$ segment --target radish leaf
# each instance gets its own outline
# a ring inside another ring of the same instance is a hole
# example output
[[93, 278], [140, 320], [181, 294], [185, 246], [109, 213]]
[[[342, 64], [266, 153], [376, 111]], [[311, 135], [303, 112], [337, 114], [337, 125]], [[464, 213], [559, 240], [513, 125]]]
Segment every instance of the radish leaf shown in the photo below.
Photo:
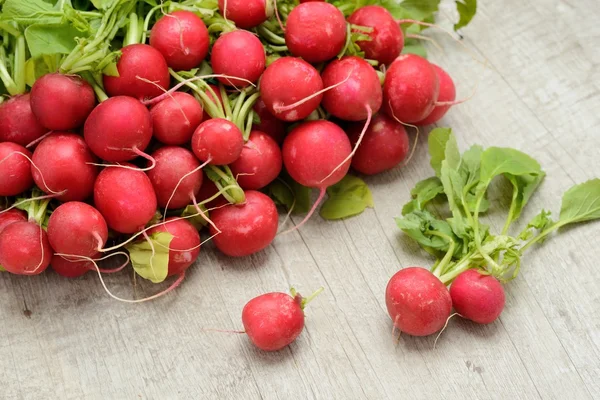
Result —
[[169, 247], [174, 235], [167, 232], [157, 232], [150, 236], [150, 241], [146, 240], [130, 244], [125, 247], [128, 251], [130, 255], [132, 266], [138, 275], [155, 283], [163, 282], [166, 278], [168, 273], [169, 255]]
[[329, 197], [324, 203], [320, 211], [320, 215], [325, 219], [332, 220], [340, 219], [360, 214], [368, 207], [373, 207], [374, 205], [371, 191], [363, 180], [357, 177], [350, 175], [346, 175], [340, 182], [327, 188], [327, 192]]
[[600, 218], [600, 179], [597, 178], [575, 186], [569, 189], [563, 196], [559, 222], [561, 226], [568, 224], [593, 220]]
[[442, 162], [445, 158], [445, 153], [446, 145], [450, 138], [452, 134], [452, 130], [449, 128], [436, 128], [430, 132], [428, 140], [429, 151], [431, 159], [430, 163], [432, 167], [436, 173], [436, 176], [441, 176], [441, 166]]
[[456, 31], [461, 28], [469, 24], [472, 19], [476, 13], [477, 9], [477, 0], [456, 0], [456, 7], [459, 14], [459, 20], [454, 26], [454, 30]]

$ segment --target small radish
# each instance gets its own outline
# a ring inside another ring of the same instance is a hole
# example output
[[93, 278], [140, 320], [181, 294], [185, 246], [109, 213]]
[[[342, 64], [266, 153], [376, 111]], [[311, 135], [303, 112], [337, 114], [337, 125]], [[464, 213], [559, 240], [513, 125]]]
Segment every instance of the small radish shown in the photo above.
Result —
[[30, 162], [23, 154], [31, 159], [32, 155], [29, 151], [22, 146], [18, 144], [10, 142], [0, 142], [0, 196], [15, 196], [33, 187], [34, 182], [31, 171], [31, 166]]
[[434, 68], [425, 58], [412, 54], [403, 54], [392, 63], [387, 71], [383, 88], [383, 107], [389, 116], [403, 123], [415, 123], [422, 120], [431, 113], [435, 106], [439, 91], [439, 82]]
[[432, 64], [439, 81], [439, 94], [434, 108], [428, 116], [422, 120], [415, 123], [415, 125], [423, 126], [433, 124], [439, 121], [446, 113], [452, 105], [443, 103], [455, 101], [456, 95], [456, 91], [454, 83], [451, 77], [443, 69], [436, 65]]
[[505, 303], [505, 295], [504, 290], [500, 282], [494, 277], [490, 275], [484, 275], [474, 269], [470, 269], [460, 274], [452, 283], [450, 287], [450, 294], [454, 308], [461, 316], [465, 318], [480, 324], [487, 324], [496, 320], [500, 315], [503, 310]]
[[249, 29], [257, 26], [266, 21], [269, 17], [273, 15], [274, 8], [272, 0], [219, 0], [218, 3], [219, 9], [224, 18], [233, 21], [238, 28]]
[[152, 138], [152, 121], [151, 114], [141, 102], [133, 98], [125, 96], [116, 96], [101, 103], [94, 109], [86, 121], [84, 127], [84, 136], [86, 142], [94, 154], [103, 160], [110, 162], [121, 162], [131, 160], [142, 154]]
[[240, 88], [250, 85], [247, 81], [256, 82], [259, 78], [265, 69], [266, 61], [266, 57], [264, 48], [261, 42], [253, 33], [242, 30], [237, 30], [220, 35], [215, 42], [211, 51], [211, 62], [214, 74], [219, 74], [231, 76], [248, 80], [234, 79], [222, 77], [216, 78], [223, 84]]
[[[373, 119], [355, 153], [352, 158], [352, 167], [357, 171], [363, 174], [370, 175], [377, 174], [390, 169], [396, 166], [406, 158], [410, 150], [409, 139], [408, 135], [403, 125], [384, 114], [377, 114]], [[358, 140], [360, 135], [364, 127], [362, 123], [354, 123], [345, 129], [354, 147]]]
[[235, 124], [225, 119], [219, 118], [214, 118], [201, 123], [193, 134], [191, 146], [194, 153], [198, 159], [204, 162], [208, 162], [213, 165], [226, 165], [231, 163], [238, 159], [242, 151], [244, 143], [242, 132]]
[[152, 118], [153, 133], [155, 138], [166, 145], [182, 145], [189, 142], [196, 128], [203, 121], [203, 109], [201, 105], [192, 95], [182, 92], [174, 92], [171, 96], [161, 101], [152, 107], [150, 111]]
[[[260, 92], [267, 109], [277, 118], [289, 122], [299, 121], [309, 116], [320, 105], [323, 94], [314, 95], [323, 89], [323, 82], [317, 70], [305, 61], [292, 57], [282, 57], [273, 62], [265, 71], [260, 81]], [[297, 103], [301, 103], [291, 109], [284, 108]]]
[[192, 12], [188, 11], [175, 11], [160, 18], [153, 27], [150, 34], [150, 46], [158, 50], [163, 56], [168, 66], [177, 71], [185, 71], [190, 70], [200, 65], [207, 55], [209, 48], [209, 36], [208, 31], [202, 19]]
[[35, 116], [31, 108], [30, 98], [30, 94], [16, 95], [0, 104], [0, 142], [12, 142], [24, 146], [38, 139], [48, 131]]
[[249, 138], [244, 147], [239, 158], [230, 165], [231, 170], [236, 178], [239, 185], [244, 189], [250, 189], [257, 190], [263, 188], [274, 180], [280, 174], [282, 167], [282, 157], [280, 148], [274, 140], [267, 134], [259, 131], [252, 131]]
[[267, 196], [260, 192], [250, 190], [245, 192], [246, 202], [238, 205], [231, 204], [211, 211], [211, 219], [214, 225], [210, 225], [210, 234], [215, 235], [213, 241], [218, 249], [223, 253], [229, 256], [239, 257], [249, 255], [264, 249], [273, 241], [278, 229], [278, 214], [274, 202]]
[[91, 270], [95, 270], [95, 266], [91, 261], [87, 261], [82, 259], [76, 259], [70, 260], [58, 255], [54, 255], [51, 260], [50, 267], [58, 274], [64, 277], [69, 278], [77, 278], [82, 276]]
[[96, 160], [83, 138], [75, 134], [58, 132], [54, 133], [42, 140], [33, 153], [31, 171], [34, 180], [37, 186], [46, 193], [51, 194], [67, 190], [64, 194], [56, 197], [62, 202], [87, 200], [92, 194], [95, 180], [98, 174], [98, 166], [92, 165]]
[[280, 145], [281, 145], [286, 134], [286, 130], [287, 126], [286, 123], [275, 117], [268, 109], [262, 98], [259, 98], [254, 105], [253, 109], [260, 120], [260, 123], [253, 125], [253, 129], [259, 131], [263, 132], [270, 136]]
[[366, 32], [355, 29], [353, 31], [369, 36], [372, 40], [367, 40], [357, 41], [358, 46], [363, 50], [367, 59], [375, 60], [384, 65], [390, 65], [400, 54], [404, 45], [404, 36], [398, 24], [390, 13], [386, 8], [376, 5], [370, 5], [359, 8], [348, 18], [348, 22], [354, 25], [371, 28], [371, 32]]
[[430, 335], [442, 329], [450, 315], [452, 307], [452, 302], [450, 294], [444, 284], [434, 275], [426, 269], [417, 267], [409, 267], [399, 271], [389, 280], [385, 296], [388, 312], [395, 326], [402, 332], [414, 336], [425, 336]]
[[14, 274], [23, 275], [37, 275], [43, 272], [48, 266], [53, 255], [53, 251], [49, 243], [46, 232], [38, 225], [34, 222], [24, 221], [26, 222], [15, 222], [5, 227], [0, 235], [0, 265], [7, 271]]
[[32, 87], [30, 95], [31, 108], [41, 125], [50, 130], [69, 130], [81, 127], [96, 104], [95, 92], [90, 84], [77, 75], [65, 75], [57, 73], [47, 74], [36, 80]]
[[286, 21], [285, 42], [292, 55], [302, 58], [308, 62], [317, 64], [332, 59], [343, 49], [346, 39], [346, 22], [344, 16], [340, 10], [331, 4], [324, 2], [311, 2], [301, 4], [293, 8]]
[[142, 100], [146, 98], [151, 98], [159, 96], [168, 89], [170, 81], [170, 77], [167, 64], [161, 53], [153, 47], [145, 44], [132, 44], [121, 48], [121, 57], [117, 63], [118, 77], [105, 75], [103, 77], [104, 88], [109, 96], [130, 96]]
[[151, 235], [157, 232], [168, 232], [174, 236], [169, 245], [169, 253], [168, 276], [179, 275], [185, 271], [197, 260], [200, 250], [201, 239], [199, 233], [190, 222], [179, 218], [174, 217], [166, 219], [165, 222], [149, 230], [148, 235]]
[[26, 213], [20, 210], [16, 209], [11, 209], [6, 211], [0, 211], [0, 233], [9, 225], [15, 222], [27, 222], [27, 217]]
[[[94, 187], [94, 203], [96, 207], [104, 217], [109, 227], [117, 232], [127, 234], [135, 233], [143, 229], [154, 216], [157, 208], [157, 200], [152, 184], [146, 174], [140, 171], [115, 167], [109, 167], [100, 172]], [[124, 165], [133, 167], [130, 163]]]

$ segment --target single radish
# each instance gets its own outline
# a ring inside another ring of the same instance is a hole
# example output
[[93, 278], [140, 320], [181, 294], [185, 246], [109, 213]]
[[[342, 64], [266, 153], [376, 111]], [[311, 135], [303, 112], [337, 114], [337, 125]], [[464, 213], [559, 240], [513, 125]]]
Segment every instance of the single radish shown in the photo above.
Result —
[[24, 146], [38, 139], [48, 131], [40, 122], [34, 114], [31, 108], [30, 98], [30, 94], [16, 95], [0, 104], [0, 142], [12, 142]]
[[37, 275], [43, 272], [48, 266], [53, 255], [53, 251], [49, 243], [46, 232], [38, 225], [33, 222], [26, 221], [24, 222], [15, 222], [5, 227], [0, 235], [0, 265], [7, 271], [14, 274], [23, 275]]
[[439, 121], [446, 113], [452, 105], [450, 104], [443, 104], [448, 102], [450, 103], [454, 101], [456, 97], [456, 91], [454, 83], [449, 74], [445, 72], [442, 68], [434, 64], [432, 64], [439, 81], [439, 94], [434, 108], [428, 116], [422, 120], [415, 123], [415, 125], [423, 126], [433, 124]]
[[274, 180], [280, 174], [282, 167], [282, 159], [281, 150], [276, 142], [268, 134], [258, 131], [252, 131], [248, 140], [244, 146], [239, 158], [230, 165], [231, 170], [241, 188], [257, 190], [266, 186]]
[[189, 142], [196, 128], [203, 121], [203, 109], [201, 105], [192, 95], [182, 92], [174, 92], [171, 96], [161, 101], [152, 107], [150, 111], [154, 137], [161, 142], [167, 145], [182, 145]]
[[347, 28], [344, 16], [340, 10], [331, 4], [324, 2], [311, 2], [301, 4], [293, 8], [286, 21], [285, 42], [292, 55], [302, 58], [311, 63], [320, 63], [334, 58], [343, 48], [346, 41]]
[[[291, 122], [302, 120], [315, 111], [321, 102], [323, 94], [314, 95], [323, 89], [323, 82], [317, 70], [305, 61], [292, 57], [282, 57], [270, 64], [265, 71], [260, 80], [260, 93], [266, 107], [272, 115], [284, 121]], [[291, 109], [284, 108], [297, 103], [299, 104]]]
[[286, 123], [275, 117], [268, 109], [262, 98], [259, 98], [253, 106], [253, 110], [260, 120], [258, 124], [253, 124], [253, 129], [259, 131], [263, 132], [270, 136], [280, 145], [281, 145], [286, 134], [287, 127]]
[[[100, 172], [94, 187], [94, 203], [96, 207], [104, 217], [109, 227], [119, 233], [130, 234], [141, 231], [154, 216], [157, 208], [157, 199], [151, 182], [145, 173], [136, 170], [113, 167], [109, 167]], [[134, 167], [128, 163], [124, 165]]]
[[220, 118], [213, 118], [200, 124], [194, 133], [192, 139], [192, 149], [197, 158], [204, 162], [208, 162], [213, 165], [227, 165], [237, 160], [241, 153], [243, 148], [244, 142], [242, 133], [238, 127], [230, 121]]
[[11, 209], [4, 211], [0, 211], [0, 233], [9, 225], [15, 222], [27, 222], [27, 216], [25, 212], [17, 209]]
[[[401, 163], [408, 155], [410, 148], [408, 135], [403, 125], [384, 114], [377, 114], [373, 119], [355, 153], [352, 158], [352, 167], [357, 171], [363, 174], [370, 175], [377, 174], [390, 169]], [[364, 127], [362, 123], [354, 123], [345, 128], [353, 146], [357, 143], [361, 132]]]
[[[10, 142], [0, 142], [0, 196], [15, 196], [26, 191], [32, 187], [34, 183], [31, 171], [31, 165], [29, 160], [33, 156], [30, 152], [22, 146], [18, 144]], [[25, 156], [29, 157], [28, 160]]]
[[244, 79], [233, 79], [222, 77], [216, 78], [223, 84], [240, 88], [250, 85], [247, 81], [256, 82], [259, 78], [265, 69], [266, 61], [266, 57], [264, 48], [261, 42], [253, 33], [242, 30], [237, 30], [220, 35], [213, 45], [211, 52], [211, 62], [214, 74], [219, 74], [231, 76]]
[[200, 250], [201, 239], [195, 227], [188, 221], [180, 218], [172, 217], [159, 225], [149, 230], [148, 235], [151, 235], [157, 232], [167, 232], [174, 236], [169, 245], [168, 276], [179, 275], [185, 271], [197, 260]]
[[415, 54], [403, 54], [396, 59], [387, 70], [383, 90], [383, 106], [389, 116], [403, 123], [415, 123], [421, 121], [432, 112], [438, 97], [439, 89], [439, 83], [434, 67], [425, 59]]
[[96, 105], [96, 99], [94, 91], [90, 84], [77, 75], [65, 75], [58, 73], [51, 73], [43, 76], [36, 80], [32, 87], [30, 95], [31, 108], [41, 125], [50, 130], [68, 130], [80, 128]]
[[245, 192], [246, 201], [238, 205], [231, 204], [211, 211], [211, 219], [214, 225], [209, 226], [211, 236], [215, 235], [213, 241], [218, 250], [229, 256], [239, 257], [249, 255], [264, 249], [273, 241], [278, 229], [278, 214], [274, 202], [266, 195], [257, 191], [250, 190]]
[[404, 36], [398, 24], [388, 10], [382, 6], [374, 5], [368, 5], [358, 9], [348, 18], [348, 22], [354, 25], [373, 29], [368, 33], [357, 29], [353, 29], [354, 32], [369, 36], [371, 40], [365, 40], [357, 41], [358, 45], [365, 54], [365, 58], [378, 61], [380, 64], [387, 65], [391, 64], [400, 54], [404, 45]]
[[101, 103], [94, 109], [86, 121], [84, 127], [84, 136], [86, 142], [94, 154], [103, 160], [110, 162], [121, 162], [131, 160], [142, 154], [152, 138], [152, 121], [151, 114], [141, 102], [131, 97], [123, 96], [116, 96]]
[[105, 75], [103, 77], [104, 88], [109, 96], [130, 96], [142, 100], [146, 98], [152, 98], [161, 95], [168, 89], [170, 81], [170, 77], [167, 64], [162, 54], [153, 47], [145, 44], [132, 44], [121, 48], [121, 56], [117, 63], [118, 77]]
[[88, 199], [92, 194], [95, 180], [98, 174], [98, 167], [91, 164], [97, 161], [81, 136], [70, 133], [57, 132], [52, 134], [41, 141], [33, 153], [31, 171], [34, 180], [37, 186], [46, 193], [51, 194], [67, 190], [56, 198], [64, 202], [73, 201], [82, 201]]
[[274, 7], [272, 0], [219, 0], [218, 4], [220, 12], [224, 17], [226, 19], [233, 21], [238, 28], [249, 29], [257, 26], [266, 21], [269, 17], [273, 15]]
[[93, 263], [84, 259], [67, 259], [61, 256], [55, 255], [51, 258], [50, 267], [58, 274], [64, 277], [69, 278], [77, 278], [82, 276], [91, 270], [95, 270], [95, 267]]
[[201, 18], [192, 12], [188, 11], [175, 11], [160, 18], [153, 27], [150, 34], [150, 45], [161, 53], [169, 67], [177, 71], [187, 71], [199, 66], [206, 57], [208, 53], [210, 40], [207, 28]]
[[496, 320], [500, 315], [503, 310], [505, 303], [505, 295], [504, 290], [500, 282], [494, 277], [490, 275], [485, 275], [474, 269], [470, 269], [460, 274], [452, 283], [450, 287], [450, 294], [454, 308], [461, 316], [465, 318], [480, 324], [487, 324]]
[[385, 296], [388, 312], [395, 326], [402, 332], [414, 336], [425, 336], [430, 335], [442, 329], [450, 315], [452, 307], [452, 302], [450, 294], [444, 284], [434, 275], [426, 269], [417, 267], [410, 267], [401, 270], [392, 276], [387, 286]]

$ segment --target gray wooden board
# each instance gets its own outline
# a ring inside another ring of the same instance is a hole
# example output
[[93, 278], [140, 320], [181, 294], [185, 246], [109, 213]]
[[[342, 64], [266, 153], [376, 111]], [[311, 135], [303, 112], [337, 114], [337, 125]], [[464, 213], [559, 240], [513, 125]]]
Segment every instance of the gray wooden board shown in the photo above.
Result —
[[[507, 306], [499, 321], [483, 327], [454, 318], [434, 351], [432, 338], [403, 337], [395, 344], [385, 307], [384, 290], [390, 276], [401, 268], [413, 265], [429, 266], [431, 259], [397, 230], [394, 221], [413, 184], [431, 174], [423, 135], [413, 159], [408, 166], [368, 179], [377, 206], [358, 217], [335, 223], [314, 218], [298, 232], [278, 238], [266, 251], [241, 260], [219, 256], [208, 244], [181, 287], [160, 300], [131, 306], [108, 298], [93, 273], [79, 280], [65, 280], [52, 273], [30, 278], [0, 275], [0, 399], [174, 399], [178, 398], [235, 399], [364, 399], [406, 399], [600, 398], [600, 271], [598, 267], [600, 224], [587, 224], [567, 231], [526, 255], [521, 275], [507, 286]], [[459, 97], [466, 97], [480, 78], [475, 98], [452, 109], [442, 122], [454, 128], [462, 149], [473, 143], [517, 147], [538, 158], [549, 175], [523, 215], [525, 221], [542, 207], [558, 212], [561, 193], [575, 183], [600, 175], [600, 9], [596, 0], [523, 2], [510, 0], [482, 2], [473, 24], [464, 30], [464, 43], [489, 64], [485, 70], [463, 49], [441, 33], [428, 33], [444, 47], [444, 54], [430, 47], [430, 59], [446, 68], [458, 84]], [[306, 329], [295, 343], [278, 353], [263, 353], [253, 348], [244, 335], [214, 332], [208, 329], [241, 330], [240, 311], [247, 300], [266, 291], [286, 291], [292, 284], [305, 294], [323, 285], [326, 290], [307, 309]], [[112, 291], [127, 298], [133, 295], [131, 276], [124, 273], [105, 278]], [[492, 197], [493, 206], [501, 210], [508, 202], [500, 184]], [[137, 281], [137, 296], [150, 294], [158, 288]], [[503, 211], [486, 216], [496, 230], [503, 222]], [[451, 4], [444, 4], [442, 15], [452, 17]]]

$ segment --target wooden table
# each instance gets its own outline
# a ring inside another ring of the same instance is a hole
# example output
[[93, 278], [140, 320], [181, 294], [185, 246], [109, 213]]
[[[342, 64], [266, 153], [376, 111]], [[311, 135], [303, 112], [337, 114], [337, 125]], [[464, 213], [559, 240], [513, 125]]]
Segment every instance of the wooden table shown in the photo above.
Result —
[[[415, 182], [430, 175], [424, 136], [410, 165], [370, 179], [377, 207], [347, 221], [332, 223], [315, 217], [299, 232], [279, 238], [265, 251], [239, 261], [219, 256], [207, 245], [181, 288], [159, 300], [142, 304], [122, 304], [107, 297], [94, 273], [77, 280], [65, 280], [51, 273], [32, 278], [0, 275], [0, 399], [401, 399], [536, 399], [600, 399], [600, 286], [599, 249], [600, 222], [571, 229], [526, 256], [521, 275], [507, 286], [507, 307], [498, 322], [483, 327], [453, 318], [434, 351], [434, 338], [402, 337], [396, 346], [384, 302], [384, 290], [389, 277], [401, 268], [413, 265], [429, 266], [431, 259], [397, 230], [394, 221]], [[448, 70], [457, 82], [460, 98], [468, 95], [481, 76], [478, 90], [473, 100], [452, 109], [442, 123], [453, 127], [463, 149], [470, 144], [513, 146], [538, 158], [549, 175], [523, 215], [525, 221], [543, 207], [558, 212], [562, 192], [575, 183], [600, 175], [600, 9], [596, 0], [548, 0], [530, 1], [483, 1], [472, 25], [464, 30], [465, 43], [490, 64], [486, 71], [466, 52], [442, 34], [429, 34], [443, 44], [445, 54], [432, 48], [430, 58]], [[210, 332], [206, 328], [242, 329], [240, 315], [246, 300], [267, 291], [286, 291], [292, 284], [305, 294], [323, 285], [326, 290], [307, 309], [306, 329], [295, 343], [280, 352], [268, 354], [255, 350], [244, 335]], [[111, 291], [128, 298], [133, 295], [129, 273], [106, 278]], [[488, 215], [493, 228], [501, 227], [504, 211]], [[138, 296], [148, 295], [158, 288], [138, 283]], [[506, 207], [506, 197], [492, 194], [493, 206]]]

